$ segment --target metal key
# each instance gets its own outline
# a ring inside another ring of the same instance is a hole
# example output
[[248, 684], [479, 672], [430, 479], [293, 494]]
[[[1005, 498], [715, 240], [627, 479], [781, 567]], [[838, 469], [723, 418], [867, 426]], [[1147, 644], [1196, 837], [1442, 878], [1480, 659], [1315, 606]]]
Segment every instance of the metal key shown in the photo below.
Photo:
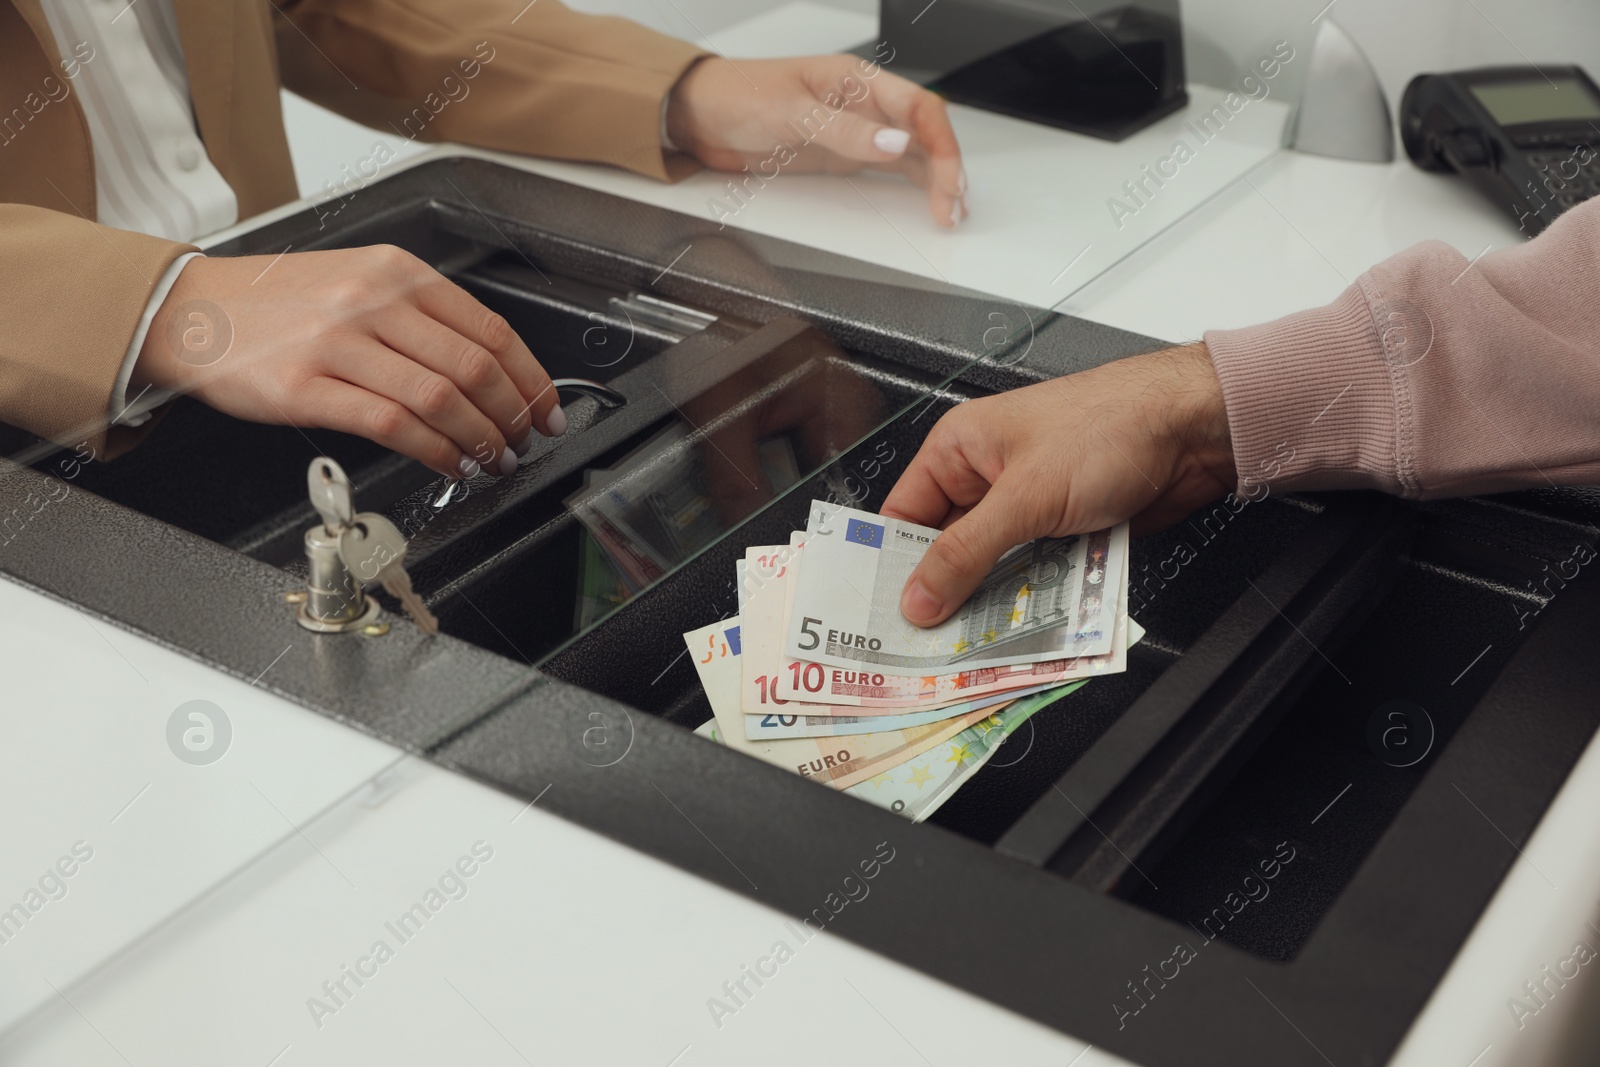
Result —
[[319, 457], [310, 463], [307, 477], [310, 500], [322, 519], [330, 535], [351, 524], [354, 517], [352, 489], [348, 478], [338, 463], [326, 457]]
[[399, 529], [383, 515], [368, 512], [355, 514], [339, 535], [339, 556], [351, 573], [364, 586], [379, 584], [397, 599], [418, 628], [431, 635], [439, 631], [438, 621], [415, 591], [403, 564], [407, 543]]

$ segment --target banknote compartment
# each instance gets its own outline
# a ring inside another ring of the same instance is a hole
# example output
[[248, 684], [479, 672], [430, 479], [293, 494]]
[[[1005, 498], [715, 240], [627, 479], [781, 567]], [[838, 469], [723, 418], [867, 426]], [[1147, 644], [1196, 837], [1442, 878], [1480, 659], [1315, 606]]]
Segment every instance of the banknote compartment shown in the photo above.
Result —
[[[1476, 713], [1486, 692], [1526, 638], [1547, 603], [1594, 558], [1592, 533], [1572, 524], [1529, 516], [1511, 537], [1497, 524], [1505, 517], [1476, 502], [1453, 502], [1418, 509], [1383, 507], [1390, 517], [1359, 535], [1328, 569], [1352, 588], [1340, 593], [1328, 580], [1309, 582], [1298, 598], [1278, 603], [1277, 642], [1310, 650], [1291, 667], [1270, 660], [1272, 637], [1243, 655], [1233, 671], [1256, 675], [1283, 669], [1287, 674], [1255, 719], [1232, 731], [1226, 728], [1227, 704], [1238, 700], [1241, 679], [1224, 674], [1162, 741], [1152, 747], [1045, 864], [1052, 871], [1265, 958], [1287, 962], [1303, 951], [1379, 842], [1385, 838], [1429, 771]], [[1352, 578], [1376, 543], [1381, 548], [1367, 576]], [[1474, 782], [1456, 781], [1452, 786], [1468, 806]], [[1317, 609], [1342, 599], [1333, 619], [1317, 620]]]
[[[1127, 672], [1095, 678], [1057, 705], [1035, 715], [974, 779], [933, 815], [930, 822], [992, 847], [1126, 712], [1240, 596], [1249, 591], [1250, 581], [1319, 517], [1320, 504], [1303, 500], [1271, 499], [1223, 512], [1204, 525], [1206, 540], [1200, 540], [1195, 527], [1182, 527], [1133, 541], [1133, 590], [1141, 595], [1134, 613], [1147, 632], [1143, 641], [1129, 650]], [[812, 498], [841, 499], [843, 486], [857, 491], [851, 506], [876, 509], [943, 409], [982, 391], [956, 384], [912, 408], [753, 517], [736, 532], [540, 664], [548, 674], [685, 726], [696, 726], [711, 714], [696, 674], [680, 643], [660, 640], [663, 629], [677, 635], [737, 612], [733, 566], [748, 545], [787, 543], [791, 530], [804, 529]], [[504, 649], [504, 627], [518, 625], [514, 598], [501, 616], [477, 606], [486, 619], [469, 630], [490, 647]], [[1179, 557], [1188, 559], [1162, 580], [1160, 562]], [[462, 605], [455, 612], [468, 625], [472, 609]], [[1182, 546], [1198, 543], [1202, 550], [1185, 554]], [[486, 579], [480, 586], [484, 595], [494, 596]]]
[[[893, 410], [919, 402], [921, 428], [888, 428], [873, 436], [869, 451], [903, 460], [942, 410], [979, 392], [956, 386], [924, 401], [931, 382], [909, 368], [840, 349], [808, 327], [782, 325], [769, 331], [781, 338], [798, 330], [770, 356], [746, 365], [760, 372], [761, 389], [737, 389], [734, 400], [708, 421], [688, 417], [675, 405], [653, 398], [658, 417], [647, 422], [639, 416], [650, 408], [649, 395], [627, 425], [643, 425], [629, 436], [515, 506], [500, 510], [446, 547], [419, 536], [418, 584], [441, 593], [431, 602], [446, 631], [507, 656], [538, 663], [602, 616], [583, 619], [581, 600], [585, 547], [592, 536], [571, 504], [583, 486], [584, 470], [604, 470], [638, 456], [637, 480], [651, 477], [650, 466], [671, 465], [686, 457], [699, 463], [724, 461], [741, 422], [762, 424], [772, 405], [788, 405], [787, 394], [819, 381], [832, 393], [855, 389], [860, 409], [836, 431], [855, 438]], [[754, 529], [768, 528], [798, 505], [802, 523], [810, 486], [839, 482], [842, 458], [830, 454], [841, 447], [825, 432], [820, 436], [803, 428], [768, 435], [764, 440], [786, 442], [801, 468], [824, 467], [781, 488], [766, 476], [759, 490], [728, 476], [722, 485], [735, 488], [729, 499], [713, 499], [719, 521], [705, 527], [705, 540], [688, 545], [690, 560], [656, 587], [696, 589], [718, 610], [679, 625], [672, 636], [734, 611], [731, 563], [720, 571], [707, 569], [704, 560], [741, 550]], [[657, 712], [641, 694], [678, 694], [683, 678], [661, 688], [633, 675], [639, 650], [598, 652], [605, 641], [588, 634], [550, 662], [574, 663], [598, 655], [612, 662], [603, 673], [607, 691], [631, 693], [630, 701]], [[621, 608], [620, 614], [660, 621], [645, 604], [655, 600], [654, 587]], [[780, 374], [768, 375], [760, 364], [775, 356]], [[792, 362], [794, 349], [809, 353], [803, 365]], [[663, 647], [658, 632], [650, 635], [650, 651]], [[862, 450], [859, 444], [843, 455], [852, 458]], [[563, 668], [545, 665], [560, 678]]]
[[[1249, 892], [1261, 891], [1261, 862], [1290, 873], [1267, 888], [1284, 907], [1257, 908], [1226, 929], [1213, 921], [1219, 940], [1271, 961], [1291, 961], [1302, 951], [1443, 750], [1448, 747], [1540, 611], [1539, 582], [1587, 551], [1570, 524], [1533, 517], [1508, 538], [1497, 514], [1481, 505], [1407, 506], [1370, 494], [1225, 502], [1168, 531], [1134, 540], [1131, 599], [1147, 637], [1129, 652], [1127, 673], [1097, 679], [1034, 718], [929, 822], [1174, 923], [1199, 922], [1252, 869]], [[974, 392], [956, 388], [935, 399], [926, 419], [909, 412], [755, 517], [731, 538], [545, 661], [543, 670], [555, 677], [689, 728], [711, 715], [692, 666], [677, 643], [659, 640], [736, 612], [730, 574], [745, 545], [782, 543], [806, 522], [808, 500], [837, 491], [838, 475], [885, 442], [909, 457], [940, 408]], [[1099, 780], [1105, 787], [1097, 803], [1084, 796], [1077, 830], [1035, 858], [1020, 854], [1011, 837], [1051, 792]], [[1208, 680], [1179, 679], [1169, 728], [1141, 742], [1118, 742], [1112, 735], [1185, 658], [1216, 660]], [[873, 510], [899, 472], [897, 464], [855, 504]], [[1263, 623], [1253, 630], [1238, 609], [1247, 603]], [[1428, 749], [1411, 764], [1407, 744]], [[787, 773], [760, 766], [755, 775]]]
[[638, 290], [601, 279], [545, 272], [513, 251], [500, 251], [451, 274], [453, 280], [481, 303], [505, 317], [514, 330], [535, 348], [542, 365], [553, 379], [576, 378], [606, 382], [708, 325], [717, 315], [676, 302], [653, 301]]

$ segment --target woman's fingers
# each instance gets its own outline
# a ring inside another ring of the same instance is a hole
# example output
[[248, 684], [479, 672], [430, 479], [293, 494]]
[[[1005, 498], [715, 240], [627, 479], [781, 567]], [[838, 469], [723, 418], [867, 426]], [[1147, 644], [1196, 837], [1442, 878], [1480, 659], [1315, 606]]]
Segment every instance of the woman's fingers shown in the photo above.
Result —
[[372, 339], [363, 339], [329, 357], [327, 363], [333, 374], [346, 382], [398, 404], [435, 431], [454, 442], [459, 456], [444, 468], [471, 477], [480, 467], [492, 474], [507, 475], [516, 469], [516, 458], [495, 423], [469, 400], [449, 377]]
[[[567, 428], [567, 421], [549, 375], [505, 319], [483, 305], [464, 290], [441, 275], [435, 275], [435, 279], [417, 287], [416, 302], [421, 310], [447, 327], [481, 347], [496, 358], [522, 398], [521, 410], [537, 429], [547, 436], [561, 436]], [[521, 421], [516, 428], [524, 431], [506, 434], [522, 454], [526, 423]]]
[[[134, 370], [141, 385], [161, 385], [187, 392], [227, 413], [260, 421], [329, 426], [368, 436], [447, 474], [509, 473], [516, 468], [516, 453], [531, 449], [534, 429], [557, 435], [566, 429], [550, 379], [506, 321], [415, 256], [395, 246], [378, 246], [289, 254], [281, 267], [268, 271], [252, 257], [197, 259], [187, 265], [159, 308], [152, 336], [165, 337], [184, 302], [202, 298], [227, 309], [238, 338], [251, 346], [251, 375], [211, 372], [185, 364], [148, 338]], [[309, 399], [298, 386], [315, 380], [320, 406], [306, 414]]]
[[431, 427], [401, 403], [342, 380], [324, 376], [311, 379], [296, 391], [297, 424], [306, 426], [333, 429], [365, 438], [418, 461], [438, 473], [453, 478], [469, 477], [476, 473], [476, 467], [462, 465], [465, 458], [454, 441]]
[[966, 215], [965, 200], [966, 182], [959, 145], [943, 99], [910, 81], [884, 71], [873, 82], [873, 99], [892, 125], [910, 132], [915, 151], [927, 159], [927, 188], [930, 195], [930, 208], [940, 225], [954, 226]]
[[[475, 410], [490, 419], [516, 455], [525, 454], [532, 441], [528, 406], [498, 358], [481, 345], [425, 314], [411, 309], [398, 309], [375, 324], [378, 340], [422, 367], [451, 381]], [[492, 456], [484, 455], [477, 441], [465, 450], [495, 473], [510, 473], [495, 470], [501, 457], [498, 451]]]
[[845, 110], [834, 116], [828, 124], [822, 128], [816, 139], [821, 146], [846, 159], [864, 164], [881, 165], [891, 163], [904, 157], [911, 142], [911, 135], [907, 130], [899, 129], [864, 115]]
[[[900, 170], [927, 190], [931, 214], [942, 227], [954, 227], [967, 215], [961, 152], [943, 100], [915, 83], [850, 55], [825, 55], [776, 60], [703, 60], [685, 74], [668, 98], [667, 123], [676, 144], [692, 146], [693, 155], [710, 167], [733, 172], [748, 166], [753, 172], [772, 155], [772, 144], [781, 143], [799, 155], [778, 165], [812, 173], [847, 174], [865, 167]], [[761, 91], [747, 93], [746, 79]], [[920, 163], [900, 166], [913, 157]]]
[[926, 190], [930, 189], [932, 178], [927, 158], [919, 152], [911, 151], [904, 156], [889, 163], [871, 165], [871, 169], [900, 175], [912, 183]]

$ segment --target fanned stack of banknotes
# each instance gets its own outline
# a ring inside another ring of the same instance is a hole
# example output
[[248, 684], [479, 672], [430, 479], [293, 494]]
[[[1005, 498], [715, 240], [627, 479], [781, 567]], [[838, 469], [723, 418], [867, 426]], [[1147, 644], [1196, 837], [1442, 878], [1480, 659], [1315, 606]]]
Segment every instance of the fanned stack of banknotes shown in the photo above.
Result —
[[1128, 535], [1127, 524], [1090, 534], [1036, 540], [1005, 555], [961, 609], [941, 625], [923, 630], [907, 622], [898, 610], [903, 585], [940, 531], [825, 502], [813, 501], [806, 530], [792, 534], [789, 545], [748, 547], [738, 569], [739, 614], [683, 635], [715, 716], [697, 731], [719, 742], [921, 822], [956, 793], [1032, 715], [1099, 675], [1125, 671], [1127, 649], [1143, 632], [1127, 615]]

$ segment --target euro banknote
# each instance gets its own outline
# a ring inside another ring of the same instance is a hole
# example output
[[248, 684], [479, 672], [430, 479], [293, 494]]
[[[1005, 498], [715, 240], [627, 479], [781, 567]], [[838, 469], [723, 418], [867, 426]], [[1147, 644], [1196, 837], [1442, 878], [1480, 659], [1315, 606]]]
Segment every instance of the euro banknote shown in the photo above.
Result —
[[[1085, 684], [1080, 682], [1023, 698], [993, 713], [949, 739], [946, 744], [881, 772], [842, 790], [845, 794], [886, 809], [919, 823], [929, 817], [992, 759], [998, 749], [1031, 715]], [[719, 744], [724, 742], [715, 717], [695, 729], [695, 733]]]
[[1025, 722], [1037, 712], [1085, 683], [1078, 683], [1014, 701], [988, 716], [923, 756], [912, 759], [852, 787], [847, 792], [906, 816], [916, 823], [927, 818], [990, 761], [1000, 747]]
[[787, 709], [760, 715], [744, 715], [746, 737], [755, 740], [852, 735], [918, 726], [981, 709], [993, 710], [999, 705], [1045, 692], [1067, 693], [1086, 683], [1080, 681], [1061, 685], [1048, 685], [1008, 691], [942, 708], [891, 715], [806, 715], [811, 705], [795, 703]]
[[[1119, 607], [1113, 626], [1112, 650], [1102, 655], [960, 671], [913, 678], [814, 663], [782, 654], [777, 667], [776, 698], [826, 706], [833, 712], [868, 714], [873, 710], [898, 713], [941, 706], [1016, 689], [1047, 685], [1125, 671], [1127, 646], [1137, 643], [1145, 631]], [[791, 591], [798, 583], [801, 567], [789, 567], [783, 579]], [[1124, 553], [1119, 587], [1125, 590], [1127, 557]]]
[[790, 569], [798, 568], [793, 607], [786, 620], [783, 651], [795, 659], [877, 674], [914, 678], [977, 669], [1104, 655], [1112, 650], [1128, 547], [1127, 524], [1088, 534], [1038, 539], [1008, 552], [951, 618], [935, 627], [917, 628], [898, 609], [904, 584], [940, 533], [936, 529], [814, 500], [805, 533], [806, 552]]
[[743, 736], [743, 722], [738, 703], [741, 641], [737, 616], [682, 635], [718, 721], [724, 744], [840, 790], [930, 749], [991, 713], [987, 708], [911, 728], [844, 737], [824, 737], [753, 741]]
[[[881, 707], [845, 702], [832, 705], [807, 693], [784, 694], [779, 688], [786, 671], [798, 687], [802, 680], [801, 671], [811, 668], [783, 655], [781, 647], [786, 606], [794, 585], [788, 581], [791, 566], [801, 551], [804, 534], [795, 532], [788, 546], [755, 546], [747, 549], [743, 560], [735, 561], [741, 620], [741, 706], [745, 714], [766, 717], [774, 711], [795, 711], [788, 706], [792, 700], [806, 702], [805, 713], [814, 716], [860, 716], [898, 714], [902, 709], [886, 705]], [[961, 713], [960, 705], [972, 703], [964, 694], [953, 694], [947, 699], [924, 702], [911, 710], [922, 711], [950, 708], [949, 716]], [[975, 705], [964, 710], [976, 710]]]

